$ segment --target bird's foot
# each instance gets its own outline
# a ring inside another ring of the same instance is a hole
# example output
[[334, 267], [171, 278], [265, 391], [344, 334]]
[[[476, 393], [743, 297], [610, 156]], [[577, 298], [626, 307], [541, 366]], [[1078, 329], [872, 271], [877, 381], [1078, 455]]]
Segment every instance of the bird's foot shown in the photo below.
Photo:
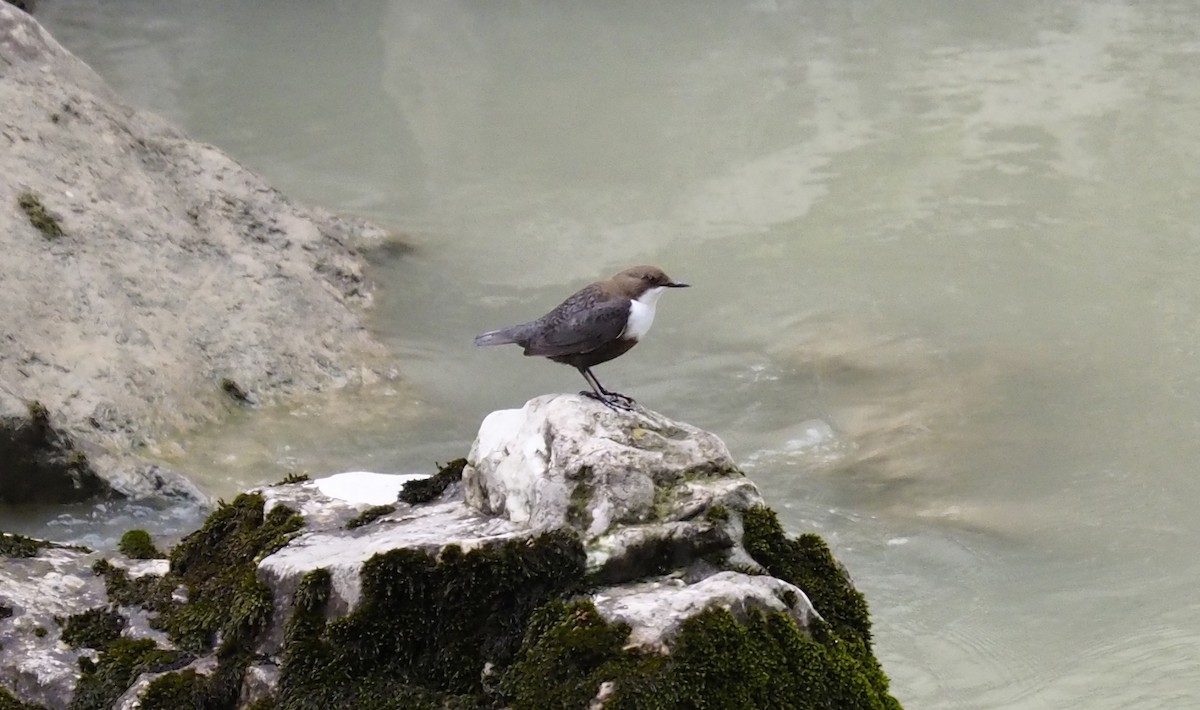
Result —
[[580, 395], [593, 399], [607, 406], [612, 409], [620, 411], [634, 411], [636, 403], [631, 397], [617, 393], [607, 392], [603, 395], [590, 391], [580, 391]]
[[610, 398], [617, 400], [628, 406], [637, 405], [636, 401], [632, 398], [622, 394], [605, 390], [604, 394]]

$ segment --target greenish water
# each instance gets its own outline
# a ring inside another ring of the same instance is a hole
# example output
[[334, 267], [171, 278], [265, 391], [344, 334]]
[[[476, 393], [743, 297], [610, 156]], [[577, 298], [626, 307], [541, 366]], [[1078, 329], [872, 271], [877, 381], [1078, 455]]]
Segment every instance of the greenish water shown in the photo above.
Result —
[[1200, 707], [1199, 517], [1200, 382], [1200, 8], [1189, 2], [677, 2], [203, 3], [42, 0], [41, 18], [58, 39], [90, 63], [130, 102], [155, 110], [224, 149], [295, 197], [377, 220], [409, 238], [414, 253], [375, 264], [380, 293], [372, 324], [404, 358], [403, 381], [349, 405], [309, 403], [193, 441], [184, 458], [205, 487], [221, 495], [292, 469], [418, 471], [464, 453], [486, 412], [585, 384], [570, 368], [522, 358], [516, 349], [473, 349], [474, 333], [538, 316], [579, 286], [632, 264], [653, 263], [695, 287], [663, 296], [649, 338], [630, 354], [597, 370], [602, 382], [662, 412], [720, 433], [791, 528], [825, 534], [873, 605], [879, 657], [908, 709]]

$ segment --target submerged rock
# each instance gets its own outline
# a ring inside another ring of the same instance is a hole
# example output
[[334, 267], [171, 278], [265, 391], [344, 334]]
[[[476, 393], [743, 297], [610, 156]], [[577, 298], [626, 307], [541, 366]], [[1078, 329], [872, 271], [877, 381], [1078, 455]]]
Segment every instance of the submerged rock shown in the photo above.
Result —
[[160, 118], [127, 106], [89, 67], [65, 50], [30, 15], [0, 1], [0, 289], [0, 471], [0, 503], [73, 501], [98, 496], [204, 499], [182, 476], [150, 463], [143, 454], [175, 434], [225, 417], [235, 408], [298, 393], [332, 389], [379, 376], [363, 366], [386, 369], [384, 349], [363, 328], [362, 310], [372, 299], [359, 246], [383, 238], [379, 229], [294, 203], [214, 147], [196, 142]]
[[[238, 497], [170, 552], [169, 568], [139, 584], [106, 562], [95, 566], [125, 623], [121, 639], [100, 642], [95, 650], [63, 650], [63, 668], [76, 656], [94, 657], [76, 688], [72, 707], [292, 708], [754, 708], [776, 707], [899, 710], [873, 654], [865, 601], [819, 537], [788, 538], [717, 437], [649, 411], [616, 412], [574, 395], [535, 398], [520, 410], [493, 414], [486, 419], [468, 459], [450, 463], [434, 476], [408, 483], [395, 502], [382, 507], [352, 491], [357, 502], [327, 496], [346, 480], [291, 481]], [[117, 623], [102, 609], [91, 614], [109, 630]], [[70, 697], [69, 683], [59, 676], [54, 698]], [[132, 623], [139, 606], [154, 630]], [[13, 687], [24, 701], [34, 699], [27, 685]], [[370, 488], [393, 481], [356, 478]]]

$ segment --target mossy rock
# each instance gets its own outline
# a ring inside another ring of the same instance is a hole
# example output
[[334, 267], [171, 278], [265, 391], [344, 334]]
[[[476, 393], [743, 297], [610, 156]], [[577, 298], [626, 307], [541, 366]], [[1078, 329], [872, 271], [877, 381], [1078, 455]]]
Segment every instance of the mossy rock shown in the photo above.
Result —
[[108, 710], [113, 704], [130, 686], [140, 674], [167, 671], [189, 661], [185, 653], [160, 649], [153, 641], [146, 639], [135, 640], [120, 638], [108, 644], [94, 663], [84, 658], [80, 659], [82, 673], [68, 710]]
[[119, 542], [118, 548], [127, 558], [138, 560], [161, 559], [167, 557], [154, 544], [148, 532], [138, 529], [125, 532]]
[[17, 558], [29, 558], [36, 557], [41, 551], [55, 546], [53, 543], [16, 534], [0, 533], [0, 557]]
[[503, 681], [513, 710], [531, 709], [584, 708], [599, 693], [602, 683], [612, 683], [603, 707], [622, 710], [668, 710], [672, 709], [757, 710], [764, 708], [792, 708], [796, 710], [899, 710], [899, 703], [873, 685], [870, 670], [825, 634], [805, 634], [787, 614], [751, 610], [742, 622], [726, 609], [710, 608], [685, 621], [669, 655], [649, 654], [625, 648], [630, 627], [606, 622], [588, 600], [571, 603], [553, 602], [537, 612], [519, 657]]
[[89, 548], [82, 546], [61, 544], [39, 539], [32, 538], [17, 534], [0, 532], [0, 557], [15, 558], [30, 558], [38, 556], [42, 551], [50, 549], [64, 549], [87, 553], [92, 552]]
[[744, 539], [743, 543], [748, 553], [774, 576], [790, 583], [805, 591], [813, 605], [834, 631], [845, 639], [858, 643], [869, 653], [871, 640], [870, 621], [867, 603], [864, 596], [856, 589], [822, 538], [814, 534], [804, 534], [792, 539], [787, 538], [774, 511], [767, 508], [752, 508], [743, 512]]
[[191, 668], [176, 672], [167, 673], [153, 680], [140, 695], [140, 710], [184, 710], [193, 709], [200, 710], [205, 707], [203, 699], [206, 695], [208, 679]]
[[447, 547], [437, 556], [403, 548], [375, 555], [362, 568], [362, 597], [355, 611], [330, 623], [323, 614], [332, 587], [329, 573], [320, 569], [305, 576], [295, 596], [295, 612], [286, 629], [277, 709], [282, 710], [335, 707], [400, 708], [480, 707], [487, 696], [481, 679], [486, 665], [508, 666], [524, 638], [527, 620], [536, 608], [547, 601], [580, 592], [586, 558], [578, 536], [566, 531], [552, 531], [531, 539], [512, 540], [463, 552], [456, 546]]
[[[264, 514], [264, 500], [259, 494], [246, 494], [220, 506], [199, 530], [187, 536], [171, 551], [169, 572], [163, 577], [149, 575], [132, 579], [125, 570], [102, 559], [93, 566], [93, 571], [104, 576], [109, 600], [115, 604], [136, 605], [156, 613], [150, 625], [165, 632], [182, 649], [167, 659], [156, 655], [154, 644], [127, 649], [122, 638], [107, 646], [92, 670], [86, 670], [76, 694], [80, 708], [109, 707], [100, 704], [120, 682], [128, 680], [117, 696], [141, 673], [180, 669], [196, 656], [211, 652], [218, 633], [223, 642], [216, 650], [217, 668], [209, 675], [201, 675], [190, 669], [161, 676], [148, 689], [150, 704], [142, 707], [200, 708], [218, 710], [234, 708], [246, 669], [252, 660], [257, 637], [267, 625], [273, 612], [272, 590], [257, 580], [255, 572], [258, 561], [283, 546], [303, 526], [303, 519], [286, 506], [277, 506]], [[187, 603], [174, 601], [172, 592], [181, 586], [187, 589]], [[133, 651], [141, 651], [144, 658], [137, 657]]]
[[[362, 565], [360, 601], [348, 615], [332, 620], [325, 615], [333, 584], [329, 571], [319, 569], [304, 576], [295, 595], [293, 612], [284, 633], [279, 683], [275, 696], [256, 702], [258, 710], [477, 708], [586, 708], [607, 680], [605, 708], [799, 708], [850, 710], [900, 710], [870, 649], [870, 627], [866, 604], [818, 536], [787, 537], [769, 508], [735, 512], [713, 507], [706, 520], [717, 525], [740, 514], [748, 552], [774, 575], [804, 589], [824, 618], [805, 632], [786, 614], [754, 611], [737, 616], [715, 607], [683, 622], [667, 656], [628, 648], [630, 627], [607, 622], [581, 594], [588, 592], [584, 550], [576, 533], [564, 529], [464, 550], [452, 545], [435, 554], [401, 548], [375, 555]], [[111, 602], [141, 605], [158, 613], [153, 622], [185, 650], [174, 653], [119, 638], [106, 644], [96, 664], [86, 663], [73, 708], [106, 707], [140, 672], [165, 672], [142, 693], [143, 708], [233, 709], [260, 636], [274, 612], [272, 591], [256, 579], [256, 563], [285, 544], [303, 524], [299, 516], [282, 505], [265, 514], [262, 496], [250, 493], [223, 505], [172, 551], [166, 576], [131, 579], [125, 571], [102, 560], [94, 569], [104, 575]], [[185, 667], [196, 654], [210, 653], [218, 635], [217, 667], [207, 676]], [[172, 600], [173, 590], [187, 588], [187, 604]]]
[[183, 648], [200, 653], [211, 647], [214, 636], [220, 630], [226, 642], [235, 644], [257, 633], [269, 620], [273, 607], [271, 590], [256, 579], [256, 562], [280, 548], [303, 526], [303, 518], [285, 506], [276, 506], [264, 515], [264, 499], [258, 493], [240, 495], [230, 504], [223, 503], [206, 521], [201, 529], [186, 536], [171, 552], [168, 580], [180, 582], [186, 586], [188, 603], [180, 607], [165, 610], [159, 625]]
[[72, 647], [84, 647], [103, 650], [109, 644], [119, 638], [127, 620], [114, 609], [108, 608], [93, 608], [82, 613], [70, 616], [64, 621], [61, 636], [62, 641]]

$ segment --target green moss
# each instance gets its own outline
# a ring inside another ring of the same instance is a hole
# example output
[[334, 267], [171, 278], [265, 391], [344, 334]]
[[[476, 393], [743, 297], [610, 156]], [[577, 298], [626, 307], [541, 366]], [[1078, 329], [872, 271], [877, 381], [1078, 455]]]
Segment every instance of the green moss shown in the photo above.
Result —
[[281, 710], [334, 707], [378, 708], [475, 707], [487, 696], [480, 677], [486, 663], [507, 667], [522, 642], [528, 618], [543, 602], [579, 591], [586, 561], [581, 543], [572, 532], [552, 531], [531, 539], [508, 541], [464, 552], [456, 546], [446, 547], [438, 557], [412, 550], [399, 549], [376, 555], [362, 566], [362, 598], [353, 613], [328, 623], [323, 615], [331, 584], [329, 573], [321, 569], [306, 576], [296, 593], [294, 615], [287, 626], [277, 707]]
[[182, 652], [159, 649], [153, 641], [145, 639], [135, 640], [120, 638], [109, 644], [94, 663], [81, 661], [82, 674], [68, 710], [108, 710], [141, 673], [151, 673], [174, 669], [188, 660]]
[[[280, 548], [303, 523], [302, 518], [283, 505], [275, 507], [264, 518], [262, 497], [256, 494], [240, 496], [231, 504], [222, 504], [200, 530], [186, 537], [171, 553], [171, 569], [165, 577], [147, 575], [132, 579], [124, 569], [102, 559], [93, 565], [93, 572], [105, 577], [106, 591], [111, 602], [122, 605], [135, 605], [157, 613], [151, 624], [170, 635], [173, 642], [196, 653], [210, 650], [213, 636], [219, 631], [226, 640], [242, 639], [267, 623], [272, 607], [270, 590], [255, 577], [257, 561]], [[187, 603], [181, 604], [172, 599], [173, 592], [181, 586], [187, 590]]]
[[131, 559], [143, 560], [154, 559], [161, 559], [167, 557], [154, 544], [148, 532], [136, 528], [123, 534], [118, 547], [123, 554]]
[[105, 578], [106, 593], [111, 603], [123, 606], [139, 606], [151, 611], [161, 612], [171, 608], [173, 585], [159, 575], [143, 575], [136, 578], [130, 578], [126, 570], [113, 564], [102, 558], [92, 565], [92, 573]]
[[151, 682], [141, 696], [140, 706], [142, 710], [185, 710], [193, 708], [199, 710], [205, 707], [204, 701], [207, 691], [208, 679], [191, 669], [185, 669], [178, 672], [167, 673]]
[[[272, 591], [255, 576], [258, 561], [280, 548], [303, 526], [303, 519], [286, 506], [276, 506], [264, 515], [264, 501], [260, 494], [239, 495], [232, 503], [222, 503], [199, 530], [187, 536], [170, 552], [170, 570], [164, 577], [148, 576], [131, 579], [124, 570], [102, 559], [93, 566], [93, 571], [104, 576], [110, 602], [137, 605], [157, 613], [151, 625], [165, 632], [178, 647], [197, 655], [210, 652], [217, 634], [223, 640], [216, 650], [218, 666], [208, 677], [185, 671], [156, 680], [154, 700], [158, 707], [220, 709], [235, 707], [245, 671], [252, 659], [257, 637], [268, 624], [273, 612]], [[187, 602], [181, 604], [173, 599], [173, 592], [181, 586], [187, 590]]]
[[36, 556], [43, 550], [54, 546], [48, 541], [35, 539], [16, 534], [0, 533], [0, 557], [17, 558], [31, 558]]
[[119, 637], [126, 624], [126, 619], [113, 609], [98, 607], [69, 617], [64, 621], [61, 637], [62, 641], [73, 647], [86, 647], [100, 650]]
[[754, 508], [743, 511], [744, 545], [751, 556], [777, 578], [789, 582], [803, 590], [828, 626], [822, 628], [833, 644], [839, 644], [863, 666], [864, 672], [881, 697], [887, 698], [888, 681], [873, 654], [868, 606], [864, 596], [854, 588], [844, 569], [834, 557], [825, 542], [817, 535], [805, 534], [792, 539], [787, 538], [774, 512], [767, 508]]
[[802, 589], [833, 631], [843, 638], [861, 644], [868, 653], [871, 639], [869, 614], [866, 601], [862, 594], [855, 589], [823, 540], [818, 535], [806, 534], [793, 539], [787, 538], [774, 512], [767, 508], [752, 508], [743, 512], [744, 544], [750, 555], [773, 575]]
[[34, 635], [39, 638], [43, 638], [48, 635], [48, 630], [41, 626], [39, 626], [34, 628]]
[[397, 500], [414, 505], [431, 501], [441, 495], [447, 487], [453, 483], [461, 480], [466, 460], [461, 458], [453, 461], [440, 468], [438, 472], [429, 478], [407, 482], [403, 486]]
[[86, 547], [74, 545], [65, 545], [44, 540], [32, 538], [17, 534], [0, 532], [0, 557], [13, 558], [30, 558], [35, 557], [45, 550], [50, 549], [65, 549], [78, 551], [86, 553], [92, 551]]
[[730, 517], [729, 509], [721, 505], [713, 505], [706, 510], [704, 516], [706, 521], [716, 524], [723, 524], [729, 521]]
[[367, 508], [358, 515], [348, 521], [345, 525], [345, 529], [354, 529], [366, 525], [383, 516], [384, 516], [396, 511], [396, 505], [380, 505]]
[[566, 519], [569, 524], [578, 529], [583, 530], [589, 529], [593, 520], [590, 508], [590, 504], [594, 489], [587, 479], [591, 477], [585, 474], [583, 480], [577, 482], [571, 493]]
[[264, 500], [260, 494], [243, 494], [228, 504], [223, 503], [206, 521], [201, 529], [187, 536], [171, 552], [168, 582], [184, 584], [187, 589], [187, 604], [163, 609], [155, 624], [169, 634], [173, 642], [188, 650], [201, 652], [211, 648], [213, 637], [219, 630], [227, 641], [242, 638], [255, 627], [264, 624], [270, 613], [270, 593], [255, 577], [257, 561], [282, 547], [303, 525], [303, 519], [285, 506], [276, 506], [263, 516]]
[[796, 710], [899, 710], [899, 704], [873, 686], [862, 665], [842, 648], [804, 633], [787, 614], [751, 612], [743, 623], [726, 610], [713, 607], [685, 621], [669, 657], [624, 649], [630, 628], [605, 622], [589, 601], [570, 603], [551, 602], [536, 613], [518, 659], [502, 683], [513, 708], [585, 708], [606, 680], [614, 685], [604, 707], [625, 710], [652, 710], [710, 708], [717, 710], [758, 710], [762, 708], [792, 708]]
[[39, 400], [30, 400], [26, 402], [26, 406], [30, 423], [34, 428], [41, 429], [48, 427], [49, 423], [49, 410]]
[[241, 404], [249, 404], [251, 398], [249, 393], [236, 381], [231, 378], [226, 377], [221, 379], [219, 386], [222, 391], [231, 399]]
[[646, 658], [623, 651], [631, 629], [625, 624], [608, 624], [590, 602], [568, 602], [553, 600], [539, 609], [532, 617], [518, 658], [502, 681], [502, 688], [514, 708], [586, 708], [604, 681], [616, 678], [626, 679], [633, 675], [642, 676], [655, 670]]
[[47, 210], [38, 196], [30, 192], [24, 192], [17, 196], [17, 205], [23, 211], [33, 227], [39, 231], [47, 239], [57, 239], [65, 234], [60, 224]]
[[283, 479], [275, 484], [277, 486], [295, 484], [311, 480], [307, 474], [293, 472], [289, 472]]

